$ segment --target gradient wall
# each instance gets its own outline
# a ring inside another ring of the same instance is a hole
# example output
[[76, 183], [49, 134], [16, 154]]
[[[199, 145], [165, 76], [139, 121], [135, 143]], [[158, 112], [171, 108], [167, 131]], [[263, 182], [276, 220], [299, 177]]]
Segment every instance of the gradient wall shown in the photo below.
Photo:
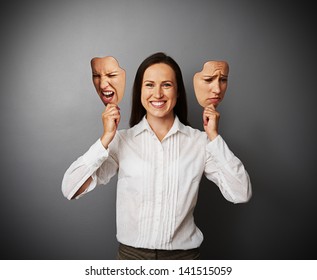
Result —
[[64, 173], [70, 164], [88, 149], [102, 133], [101, 115], [103, 107], [93, 87], [89, 65], [91, 57], [110, 55], [115, 56], [127, 73], [126, 95], [120, 106], [122, 115], [120, 128], [127, 128], [130, 112], [132, 82], [137, 68], [143, 59], [154, 52], [163, 51], [172, 56], [181, 66], [188, 95], [190, 121], [193, 127], [202, 129], [202, 110], [196, 101], [193, 91], [192, 78], [207, 60], [227, 60], [230, 65], [229, 84], [225, 100], [218, 108], [221, 114], [220, 132], [233, 152], [242, 160], [250, 175], [253, 186], [253, 197], [247, 204], [233, 205], [224, 199], [215, 185], [203, 178], [195, 215], [197, 224], [206, 236], [202, 246], [202, 258], [207, 259], [301, 259], [316, 258], [316, 188], [314, 168], [316, 164], [315, 110], [316, 92], [313, 74], [316, 60], [312, 33], [313, 19], [310, 15], [312, 7], [303, 3], [282, 5], [275, 1], [189, 1], [185, 0], [135, 1], [125, 0], [93, 1], [49, 1], [10, 3], [1, 10], [1, 93], [0, 97], [1, 149], [1, 206], [1, 259], [115, 259], [117, 247], [115, 223], [116, 177], [106, 186], [100, 187], [78, 201], [68, 201], [62, 196], [61, 181]]

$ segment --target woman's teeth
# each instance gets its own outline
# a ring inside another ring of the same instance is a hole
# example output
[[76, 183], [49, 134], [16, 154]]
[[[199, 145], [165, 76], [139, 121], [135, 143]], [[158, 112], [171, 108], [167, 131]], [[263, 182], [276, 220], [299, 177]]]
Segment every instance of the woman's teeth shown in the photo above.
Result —
[[166, 102], [162, 101], [152, 101], [151, 103], [154, 108], [160, 109], [164, 107]]
[[165, 102], [150, 102], [155, 106], [162, 106], [164, 103]]

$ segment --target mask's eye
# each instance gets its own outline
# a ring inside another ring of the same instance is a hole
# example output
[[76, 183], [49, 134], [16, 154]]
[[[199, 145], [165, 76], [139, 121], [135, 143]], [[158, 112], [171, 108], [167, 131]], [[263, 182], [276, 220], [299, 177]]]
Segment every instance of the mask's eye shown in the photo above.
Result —
[[207, 83], [211, 83], [213, 80], [213, 78], [206, 78], [203, 80]]

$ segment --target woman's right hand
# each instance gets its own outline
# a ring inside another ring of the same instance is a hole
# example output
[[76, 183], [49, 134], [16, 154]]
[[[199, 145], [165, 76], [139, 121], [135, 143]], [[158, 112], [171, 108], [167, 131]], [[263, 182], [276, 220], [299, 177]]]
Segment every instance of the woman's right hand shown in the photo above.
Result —
[[107, 148], [109, 144], [113, 139], [115, 135], [118, 125], [120, 121], [120, 108], [115, 104], [108, 103], [102, 115], [102, 120], [104, 129], [103, 134], [101, 137], [101, 141], [104, 147]]

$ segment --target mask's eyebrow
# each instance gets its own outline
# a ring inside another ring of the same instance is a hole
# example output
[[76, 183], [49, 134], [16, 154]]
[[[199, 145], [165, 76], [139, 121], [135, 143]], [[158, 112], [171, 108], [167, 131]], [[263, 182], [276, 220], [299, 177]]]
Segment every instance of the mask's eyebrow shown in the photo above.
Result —
[[[203, 75], [203, 78], [213, 78], [218, 77], [218, 74], [214, 74], [216, 75]], [[228, 78], [228, 75], [220, 74], [221, 78], [222, 77]]]
[[[119, 73], [119, 71], [117, 70], [112, 70], [110, 71], [105, 71], [105, 75], [118, 75]], [[97, 75], [101, 73], [103, 73], [95, 70], [92, 70], [92, 74]]]

